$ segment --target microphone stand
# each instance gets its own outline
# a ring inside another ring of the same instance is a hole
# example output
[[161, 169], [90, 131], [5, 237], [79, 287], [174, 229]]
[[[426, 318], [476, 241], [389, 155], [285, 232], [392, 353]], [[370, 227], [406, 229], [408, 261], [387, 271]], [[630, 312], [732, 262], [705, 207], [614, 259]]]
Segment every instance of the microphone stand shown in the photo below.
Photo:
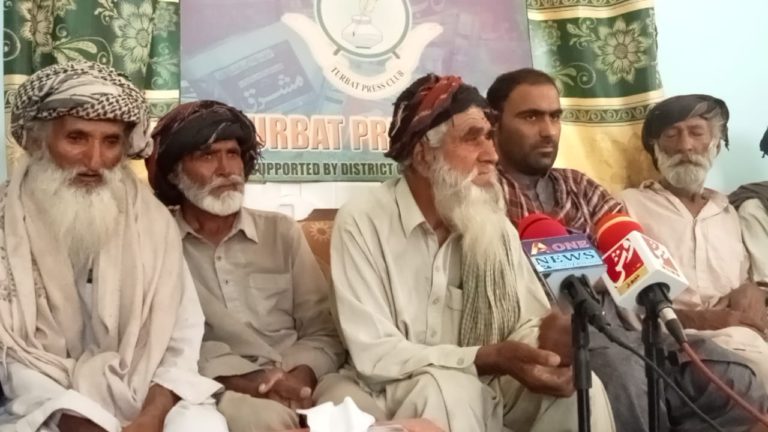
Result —
[[[667, 291], [663, 284], [656, 284], [648, 287], [639, 293], [636, 301], [645, 308], [645, 315], [642, 322], [642, 338], [645, 356], [659, 368], [664, 367], [665, 351], [661, 341], [661, 327], [658, 306], [660, 302], [665, 300], [669, 302]], [[650, 365], [646, 364], [645, 369], [647, 384], [647, 394], [648, 410], [649, 432], [656, 432], [660, 430], [661, 400], [661, 380]]]
[[586, 294], [589, 284], [585, 276], [577, 276], [571, 275], [564, 279], [561, 286], [563, 292], [567, 293], [571, 300], [574, 311], [572, 315], [572, 340], [574, 384], [577, 394], [578, 420], [578, 432], [589, 432], [591, 425], [591, 415], [589, 393], [591, 386], [591, 370], [589, 364], [589, 342], [588, 323], [593, 319], [590, 308], [590, 303]]

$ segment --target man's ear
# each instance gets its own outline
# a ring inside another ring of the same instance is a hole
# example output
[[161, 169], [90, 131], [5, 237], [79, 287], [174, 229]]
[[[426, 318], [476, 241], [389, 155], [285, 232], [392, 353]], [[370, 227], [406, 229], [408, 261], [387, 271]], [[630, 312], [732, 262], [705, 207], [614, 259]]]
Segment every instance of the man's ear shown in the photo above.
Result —
[[178, 186], [179, 182], [179, 175], [181, 171], [182, 167], [182, 161], [179, 161], [172, 171], [167, 177], [169, 182], [175, 186]]
[[425, 177], [429, 177], [429, 170], [435, 156], [435, 152], [437, 149], [430, 147], [427, 138], [423, 137], [415, 146], [411, 159], [411, 165], [418, 174]]

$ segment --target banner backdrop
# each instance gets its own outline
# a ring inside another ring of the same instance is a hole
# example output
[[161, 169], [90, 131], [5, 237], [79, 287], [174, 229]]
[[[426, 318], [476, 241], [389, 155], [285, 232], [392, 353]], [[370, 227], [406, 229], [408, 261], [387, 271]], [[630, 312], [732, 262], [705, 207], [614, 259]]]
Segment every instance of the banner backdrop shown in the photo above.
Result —
[[388, 148], [387, 131], [395, 97], [413, 80], [428, 72], [459, 75], [484, 92], [496, 75], [506, 71], [532, 65], [525, 5], [523, 1], [472, 0], [189, 0], [185, 0], [181, 13], [182, 38], [181, 77], [181, 101], [215, 99], [240, 108], [254, 120], [259, 134], [267, 143], [264, 159], [252, 181], [304, 182], [309, 181], [380, 181], [397, 174], [397, 164], [382, 156]]

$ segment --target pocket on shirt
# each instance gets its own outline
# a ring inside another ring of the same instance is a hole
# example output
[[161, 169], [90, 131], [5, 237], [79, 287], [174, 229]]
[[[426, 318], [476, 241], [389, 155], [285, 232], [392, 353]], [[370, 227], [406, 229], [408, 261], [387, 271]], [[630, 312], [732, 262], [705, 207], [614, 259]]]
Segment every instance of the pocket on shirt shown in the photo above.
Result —
[[446, 306], [450, 309], [460, 311], [463, 309], [463, 291], [456, 287], [449, 285], [448, 284], [446, 294]]
[[277, 329], [293, 325], [292, 311], [293, 307], [293, 293], [292, 278], [290, 273], [252, 273], [249, 277], [249, 289], [246, 297], [248, 302], [249, 308], [257, 314], [257, 319], [260, 325], [273, 329]]

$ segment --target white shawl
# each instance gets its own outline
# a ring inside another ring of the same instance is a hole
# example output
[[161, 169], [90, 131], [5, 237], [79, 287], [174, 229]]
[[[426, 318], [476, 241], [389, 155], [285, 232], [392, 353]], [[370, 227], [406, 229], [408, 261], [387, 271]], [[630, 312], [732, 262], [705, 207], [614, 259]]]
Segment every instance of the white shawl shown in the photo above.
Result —
[[[21, 185], [28, 166], [24, 163], [11, 179], [7, 187], [0, 189], [0, 314], [0, 341], [3, 351], [3, 366], [15, 362], [96, 403], [123, 424], [130, 422], [139, 412], [149, 388], [154, 382], [172, 390], [183, 399], [199, 403], [218, 389], [218, 384], [197, 374], [197, 362], [203, 328], [202, 315], [192, 286], [195, 309], [187, 316], [178, 315], [183, 301], [188, 304], [190, 277], [184, 262], [177, 226], [169, 213], [132, 174], [126, 176], [124, 211], [114, 227], [114, 234], [94, 262], [93, 315], [84, 317], [67, 254], [51, 238], [39, 215], [40, 210]], [[83, 322], [90, 318], [94, 336], [94, 346], [83, 346]], [[20, 418], [41, 407], [24, 403], [14, 414]], [[176, 340], [175, 333], [180, 326], [186, 326], [185, 335], [197, 335], [197, 340]], [[11, 399], [25, 396], [10, 394]]]

